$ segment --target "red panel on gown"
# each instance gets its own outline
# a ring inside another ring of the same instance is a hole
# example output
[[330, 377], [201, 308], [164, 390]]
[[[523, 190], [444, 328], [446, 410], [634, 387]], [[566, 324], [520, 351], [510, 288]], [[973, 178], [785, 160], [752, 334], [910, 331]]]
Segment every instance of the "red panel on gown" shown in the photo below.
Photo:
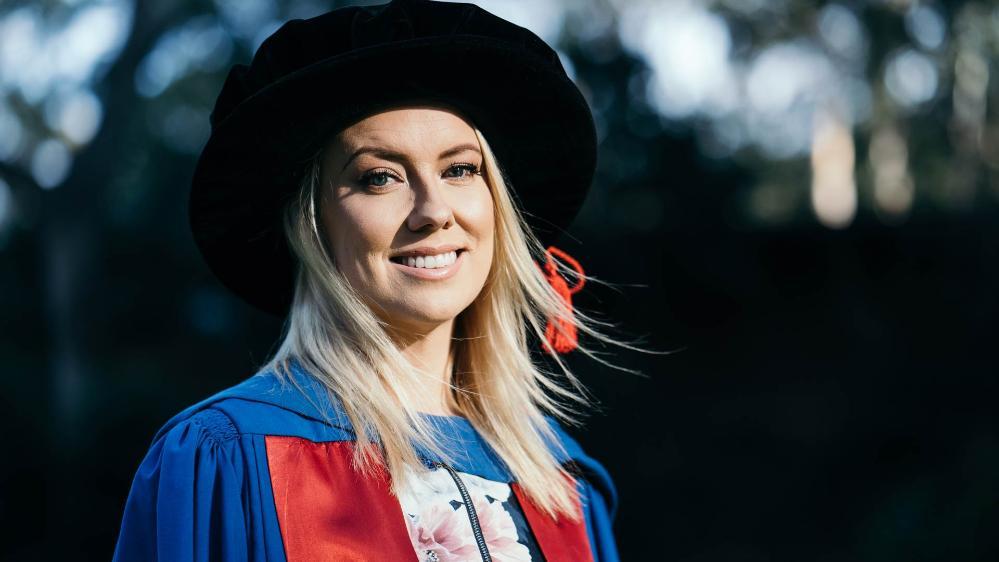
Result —
[[[390, 493], [388, 476], [380, 469], [376, 478], [364, 478], [350, 466], [350, 459], [354, 441], [316, 443], [299, 437], [266, 436], [265, 440], [273, 493], [286, 556], [289, 562], [311, 561], [357, 561], [384, 560], [418, 562], [399, 501]], [[510, 486], [546, 560], [550, 562], [594, 562], [580, 505], [576, 504], [580, 522], [573, 522], [565, 518], [554, 520], [537, 509], [517, 483], [513, 481]]]
[[542, 552], [548, 562], [593, 562], [592, 553], [585, 524], [580, 505], [576, 501], [576, 512], [579, 516], [579, 522], [574, 522], [564, 517], [556, 521], [538, 509], [529, 499], [519, 484], [514, 482], [509, 485], [514, 492]]
[[271, 480], [280, 528], [288, 562], [384, 560], [418, 562], [398, 499], [390, 493], [387, 475], [381, 470], [379, 478], [364, 478], [349, 465], [354, 441], [328, 442], [318, 443], [295, 437], [267, 436], [265, 440]]

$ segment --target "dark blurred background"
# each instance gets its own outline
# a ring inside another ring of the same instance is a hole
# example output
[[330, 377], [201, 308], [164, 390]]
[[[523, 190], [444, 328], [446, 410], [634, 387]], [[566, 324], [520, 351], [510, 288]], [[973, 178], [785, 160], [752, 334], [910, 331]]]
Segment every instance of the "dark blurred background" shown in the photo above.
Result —
[[[589, 201], [562, 247], [581, 260], [588, 273], [620, 287], [588, 286], [577, 302], [651, 347], [681, 351], [657, 357], [608, 349], [610, 361], [647, 373], [639, 378], [573, 355], [570, 362], [604, 405], [577, 438], [611, 470], [620, 490], [620, 510], [615, 527], [623, 560], [730, 561], [970, 561], [999, 559], [999, 429], [996, 418], [999, 255], [999, 65], [999, 6], [986, 1], [847, 0], [835, 3], [786, 0], [489, 0], [479, 5], [534, 31], [556, 48], [593, 108], [601, 141], [599, 169]], [[287, 19], [315, 15], [344, 2], [251, 0], [3, 0], [0, 7], [0, 293], [2, 302], [0, 422], [7, 440], [0, 464], [0, 557], [6, 560], [107, 560], [111, 556], [129, 483], [157, 428], [174, 412], [253, 373], [277, 341], [281, 324], [227, 294], [202, 263], [188, 230], [186, 204], [195, 159], [208, 134], [208, 117], [229, 65], [248, 61], [257, 45]], [[441, 69], [442, 79], [461, 79], [449, 69]]]

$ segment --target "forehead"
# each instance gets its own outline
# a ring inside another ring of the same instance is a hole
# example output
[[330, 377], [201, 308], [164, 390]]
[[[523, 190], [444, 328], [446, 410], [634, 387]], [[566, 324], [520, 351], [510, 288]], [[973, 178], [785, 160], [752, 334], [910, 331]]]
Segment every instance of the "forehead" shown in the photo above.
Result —
[[346, 128], [337, 135], [332, 147], [346, 153], [362, 147], [375, 146], [417, 152], [424, 150], [434, 150], [443, 145], [449, 145], [461, 142], [475, 142], [476, 138], [472, 125], [461, 115], [452, 109], [420, 106], [414, 107], [395, 108], [370, 115]]

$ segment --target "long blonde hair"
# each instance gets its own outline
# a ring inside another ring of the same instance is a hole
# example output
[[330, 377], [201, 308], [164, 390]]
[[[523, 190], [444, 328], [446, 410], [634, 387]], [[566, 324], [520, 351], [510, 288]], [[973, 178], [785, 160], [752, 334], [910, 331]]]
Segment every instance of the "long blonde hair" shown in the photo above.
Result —
[[[506, 464], [512, 476], [540, 510], [555, 518], [564, 515], [576, 521], [577, 490], [571, 474], [559, 463], [549, 445], [561, 447], [560, 441], [544, 417], [546, 412], [565, 425], [582, 426], [581, 414], [593, 409], [595, 401], [558, 355], [553, 357], [562, 374], [547, 372], [531, 358], [526, 328], [543, 342], [547, 319], [557, 317], [574, 324], [579, 332], [602, 342], [644, 351], [600, 333], [595, 327], [613, 325], [567, 309], [534, 261], [544, 263], [545, 251], [514, 202], [492, 151], [482, 133], [475, 128], [483, 159], [483, 171], [494, 201], [495, 243], [492, 267], [479, 296], [455, 319], [454, 374], [449, 382], [449, 406], [466, 417]], [[288, 360], [296, 359], [340, 402], [356, 433], [353, 463], [363, 474], [371, 474], [377, 465], [387, 464], [394, 494], [401, 494], [405, 470], [425, 470], [413, 445], [449, 461], [453, 457], [439, 446], [431, 425], [410, 405], [417, 403], [411, 389], [424, 388], [438, 376], [424, 372], [410, 364], [379, 320], [333, 263], [319, 230], [322, 151], [307, 167], [298, 197], [289, 202], [284, 214], [285, 234], [299, 261], [293, 300], [280, 346], [265, 366], [293, 383]], [[577, 349], [603, 364], [636, 374], [640, 373], [609, 364], [581, 341]], [[559, 271], [571, 282], [579, 280], [575, 271], [558, 262]], [[600, 281], [585, 275], [585, 282]]]

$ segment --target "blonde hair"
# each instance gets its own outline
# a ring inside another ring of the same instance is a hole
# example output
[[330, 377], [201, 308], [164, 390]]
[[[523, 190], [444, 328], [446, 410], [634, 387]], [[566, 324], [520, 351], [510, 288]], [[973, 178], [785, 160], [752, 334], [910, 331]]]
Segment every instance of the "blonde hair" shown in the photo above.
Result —
[[[576, 519], [575, 504], [579, 499], [572, 475], [559, 463], [548, 443], [566, 453], [544, 413], [568, 425], [581, 426], [580, 412], [593, 409], [595, 401], [558, 355], [553, 357], [562, 375], [545, 371], [532, 360], [525, 326], [543, 343], [547, 319], [560, 317], [598, 341], [644, 351], [600, 333], [595, 326], [613, 326], [577, 311], [570, 312], [534, 261], [544, 263], [545, 250], [513, 200], [498, 163], [481, 131], [474, 129], [483, 155], [483, 171], [494, 201], [495, 242], [492, 268], [478, 296], [455, 320], [454, 373], [448, 384], [449, 407], [465, 416], [502, 460], [532, 502], [549, 516]], [[410, 405], [417, 403], [411, 389], [426, 388], [439, 377], [419, 370], [408, 361], [390, 337], [383, 324], [335, 266], [318, 225], [322, 151], [308, 165], [298, 197], [290, 201], [283, 216], [286, 237], [299, 260], [294, 296], [281, 345], [265, 366], [293, 383], [288, 361], [295, 358], [340, 402], [356, 434], [353, 467], [367, 475], [384, 462], [391, 476], [392, 494], [401, 494], [406, 470], [425, 470], [413, 444], [449, 462], [453, 457], [439, 446], [431, 425]], [[636, 374], [640, 373], [609, 364], [581, 341], [578, 350], [606, 365]], [[575, 271], [558, 262], [558, 269], [572, 284], [579, 279]], [[559, 382], [563, 378], [569, 382], [568, 389]], [[586, 275], [587, 282], [600, 280]]]

